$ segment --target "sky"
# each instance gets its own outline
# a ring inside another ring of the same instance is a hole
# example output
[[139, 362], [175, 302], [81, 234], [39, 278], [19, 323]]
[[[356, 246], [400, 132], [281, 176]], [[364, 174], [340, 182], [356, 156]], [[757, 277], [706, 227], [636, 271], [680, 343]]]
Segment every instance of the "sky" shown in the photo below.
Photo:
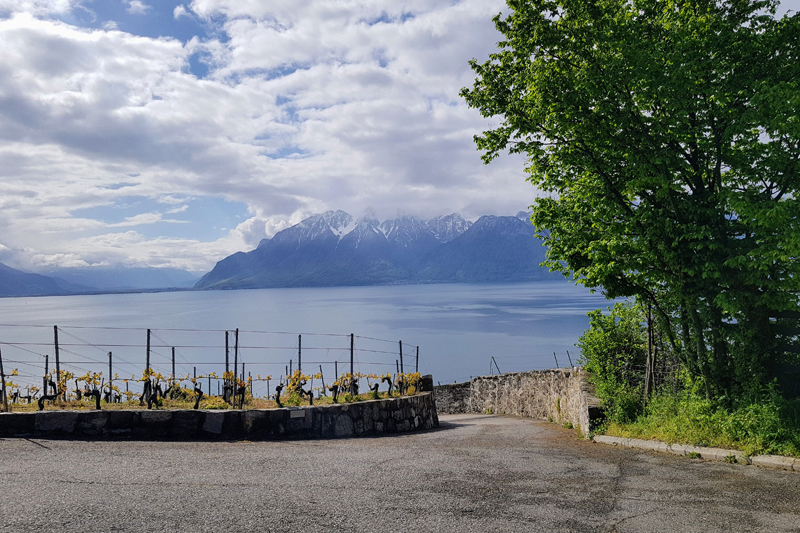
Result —
[[[467, 61], [474, 57], [484, 62], [500, 40], [491, 20], [506, 4], [491, 0], [0, 0], [0, 262], [30, 271], [89, 266], [173, 267], [205, 272], [226, 255], [255, 248], [259, 241], [313, 214], [340, 208], [358, 217], [370, 212], [382, 220], [406, 214], [425, 218], [457, 212], [472, 220], [484, 214], [514, 214], [531, 204], [537, 192], [525, 180], [522, 157], [504, 156], [485, 166], [471, 138], [498, 123], [468, 108], [457, 92], [475, 80]], [[783, 2], [783, 9], [800, 9], [800, 0]]]

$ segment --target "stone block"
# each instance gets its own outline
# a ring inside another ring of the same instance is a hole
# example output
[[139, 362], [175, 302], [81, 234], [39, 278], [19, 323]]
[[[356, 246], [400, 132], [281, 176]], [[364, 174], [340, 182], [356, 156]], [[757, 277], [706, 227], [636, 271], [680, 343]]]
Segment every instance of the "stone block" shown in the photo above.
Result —
[[33, 433], [35, 429], [35, 413], [15, 413], [0, 413], [0, 435], [23, 435]]
[[47, 434], [58, 434], [62, 433], [73, 434], [78, 418], [78, 412], [72, 411], [56, 411], [46, 412], [45, 411], [35, 413], [35, 431]]
[[205, 411], [205, 419], [202, 428], [203, 432], [218, 436], [222, 433], [225, 416], [224, 411]]
[[145, 410], [139, 411], [137, 413], [142, 424], [161, 424], [168, 423], [172, 420], [173, 413], [172, 411], [162, 410]]
[[140, 435], [144, 437], [165, 437], [169, 435], [172, 421], [173, 412], [167, 411], [148, 410], [135, 413], [139, 416], [134, 417], [134, 428], [142, 429], [141, 433], [137, 431], [134, 435]]
[[328, 410], [322, 410], [317, 414], [316, 418], [319, 424], [319, 431], [318, 436], [325, 438], [333, 437], [335, 433], [335, 417], [331, 415]]
[[305, 410], [306, 416], [301, 419], [302, 423], [302, 429], [305, 431], [309, 431], [313, 428], [316, 410], [309, 408]]
[[198, 436], [204, 423], [204, 412], [197, 410], [183, 410], [174, 412], [172, 420], [171, 435], [176, 438], [183, 439], [189, 439]]
[[348, 413], [343, 413], [335, 418], [334, 433], [334, 437], [343, 437], [352, 436], [354, 432], [354, 427], [353, 422]]
[[135, 416], [135, 411], [127, 410], [112, 410], [106, 411], [108, 414], [107, 430], [112, 431], [120, 429], [125, 429], [130, 430]]
[[244, 437], [244, 430], [242, 422], [242, 417], [243, 411], [237, 410], [224, 410], [224, 418], [222, 430], [220, 437], [227, 439], [236, 439]]
[[268, 412], [263, 410], [244, 411], [242, 418], [244, 428], [244, 432], [248, 439], [261, 439], [266, 437], [269, 435], [270, 423], [270, 416]]
[[110, 420], [110, 411], [90, 411], [88, 412], [79, 412], [75, 430], [78, 433], [85, 433], [91, 435], [96, 435], [104, 431]]
[[760, 456], [754, 456], [750, 459], [753, 465], [774, 469], [778, 469], [792, 471], [797, 461], [796, 458], [771, 455], [764, 455]]
[[294, 419], [290, 418], [286, 423], [286, 431], [288, 434], [293, 436], [302, 432], [303, 428], [303, 419], [294, 418]]
[[349, 412], [351, 419], [356, 420], [362, 418], [364, 414], [365, 410], [365, 405], [362, 403], [354, 403], [349, 405]]

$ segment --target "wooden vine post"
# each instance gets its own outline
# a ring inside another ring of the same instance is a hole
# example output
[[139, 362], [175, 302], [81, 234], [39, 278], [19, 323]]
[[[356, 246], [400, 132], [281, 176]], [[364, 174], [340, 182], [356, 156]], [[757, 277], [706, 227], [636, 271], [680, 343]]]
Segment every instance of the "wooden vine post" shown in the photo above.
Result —
[[238, 379], [237, 381], [238, 371], [238, 357], [239, 341], [238, 336], [239, 331], [237, 327], [235, 331], [234, 344], [234, 364], [232, 386], [233, 384], [233, 403], [234, 409], [236, 406], [236, 401], [238, 385]]
[[404, 375], [403, 356], [402, 341], [399, 341], [399, 349], [400, 373]]
[[146, 351], [146, 370], [145, 368], [146, 373], [149, 373], [150, 365], [151, 338], [151, 330], [147, 328]]
[[49, 354], [45, 354], [45, 370], [43, 378], [43, 385], [42, 392], [45, 396], [48, 392], [47, 373], [48, 375], [49, 369]]
[[6, 385], [2, 359], [2, 354], [0, 351], [0, 386], [2, 387], [0, 390], [0, 394], [2, 394], [3, 408], [4, 412], [9, 412], [6, 390]]
[[354, 334], [351, 333], [350, 338], [350, 360], [351, 394], [353, 393], [353, 385], [352, 387], [353, 382], [352, 378], [354, 377]]
[[60, 392], [58, 389], [60, 382], [60, 363], [59, 348], [58, 333], [58, 329], [57, 325], [54, 325], [54, 346], [55, 354], [56, 376], [55, 382], [57, 387], [54, 395], [58, 396]]

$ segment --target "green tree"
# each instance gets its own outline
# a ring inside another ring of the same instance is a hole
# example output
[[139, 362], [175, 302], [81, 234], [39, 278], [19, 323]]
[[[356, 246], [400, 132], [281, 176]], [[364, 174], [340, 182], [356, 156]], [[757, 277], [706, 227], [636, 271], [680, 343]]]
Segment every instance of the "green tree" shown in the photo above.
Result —
[[776, 1], [548, 0], [508, 0], [509, 15], [493, 19], [504, 39], [486, 63], [470, 62], [477, 75], [473, 88], [461, 90], [463, 98], [486, 117], [500, 117], [499, 125], [475, 138], [487, 163], [506, 150], [527, 155], [529, 180], [542, 193], [533, 206], [532, 221], [549, 249], [547, 264], [590, 287], [602, 288], [609, 297], [632, 296], [651, 305], [686, 369], [702, 384], [710, 398], [729, 399], [760, 393], [769, 367], [787, 352], [774, 317], [798, 310], [800, 275], [800, 173], [800, 15], [775, 18]]

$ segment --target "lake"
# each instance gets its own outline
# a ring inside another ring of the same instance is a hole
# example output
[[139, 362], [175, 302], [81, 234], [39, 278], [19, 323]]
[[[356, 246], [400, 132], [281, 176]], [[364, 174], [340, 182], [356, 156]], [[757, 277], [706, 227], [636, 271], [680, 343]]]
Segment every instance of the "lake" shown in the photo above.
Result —
[[229, 365], [234, 363], [235, 328], [239, 328], [238, 363], [245, 362], [248, 374], [275, 377], [284, 373], [290, 361], [296, 366], [300, 333], [304, 373], [322, 371], [328, 383], [338, 362], [339, 373], [349, 371], [350, 333], [354, 334], [356, 372], [376, 374], [394, 373], [399, 360], [399, 341], [403, 341], [404, 371], [415, 371], [417, 346], [419, 346], [419, 372], [433, 374], [435, 382], [450, 383], [498, 371], [490, 362], [493, 356], [501, 372], [522, 371], [555, 367], [554, 351], [560, 366], [569, 366], [568, 351], [573, 364], [578, 361], [577, 339], [588, 326], [587, 311], [611, 305], [603, 296], [565, 282], [552, 281], [508, 284], [455, 284], [213, 291], [20, 298], [0, 299], [0, 345], [6, 369], [19, 369], [18, 383], [41, 385], [46, 355], [54, 369], [54, 325], [58, 325], [61, 366], [79, 375], [89, 370], [108, 374], [108, 351], [112, 351], [113, 372], [124, 378], [141, 376], [147, 353], [147, 328], [151, 328], [151, 366], [165, 375], [171, 374], [171, 350], [176, 347], [176, 375], [223, 373], [225, 361], [225, 331], [229, 331]]

